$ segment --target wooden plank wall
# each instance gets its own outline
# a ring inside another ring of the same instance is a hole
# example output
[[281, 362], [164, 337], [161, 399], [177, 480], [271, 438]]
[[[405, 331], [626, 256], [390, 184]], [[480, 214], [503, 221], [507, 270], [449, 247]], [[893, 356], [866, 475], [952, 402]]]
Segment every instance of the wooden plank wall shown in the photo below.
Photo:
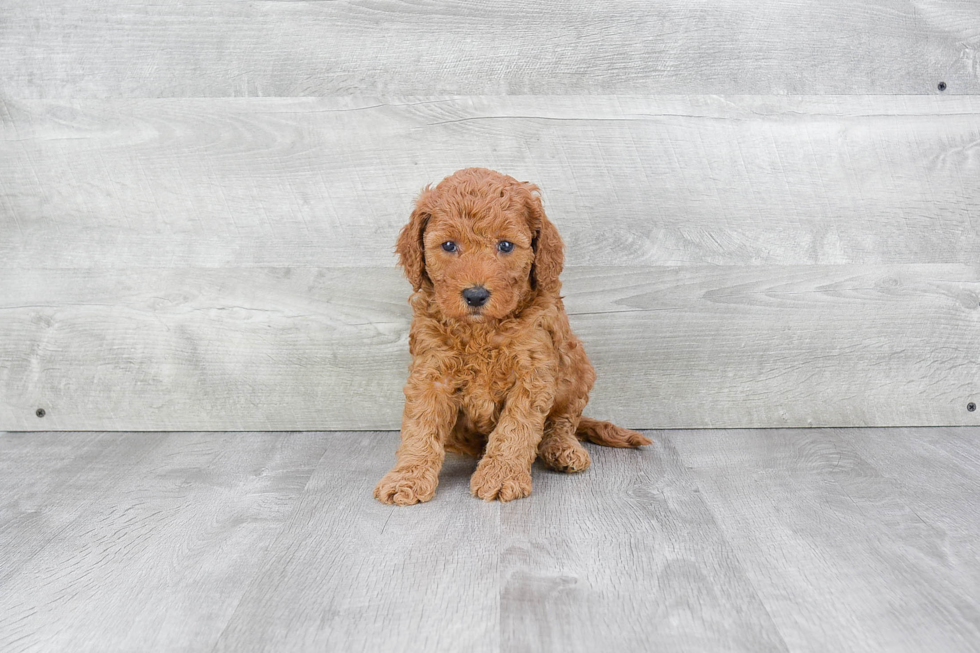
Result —
[[420, 188], [464, 166], [487, 166], [536, 183], [568, 246], [564, 288], [572, 320], [600, 373], [588, 413], [639, 428], [980, 424], [980, 356], [980, 5], [971, 1], [927, 1], [603, 2], [294, 1], [209, 3], [47, 0], [33, 4], [0, 2], [0, 429], [183, 430], [397, 429], [407, 360], [408, 285], [394, 266], [393, 242]]

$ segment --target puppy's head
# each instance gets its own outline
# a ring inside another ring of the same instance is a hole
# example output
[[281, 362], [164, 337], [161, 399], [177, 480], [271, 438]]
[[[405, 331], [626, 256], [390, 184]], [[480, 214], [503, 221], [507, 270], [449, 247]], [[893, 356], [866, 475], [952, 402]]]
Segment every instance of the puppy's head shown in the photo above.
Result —
[[559, 277], [563, 264], [563, 245], [557, 230], [545, 215], [534, 185], [483, 168], [467, 168], [447, 177], [434, 188], [426, 187], [417, 200], [409, 222], [401, 231], [396, 248], [400, 262], [415, 290], [429, 292], [444, 317], [473, 322], [504, 318], [511, 314], [535, 293], [546, 292], [557, 294], [560, 288]]

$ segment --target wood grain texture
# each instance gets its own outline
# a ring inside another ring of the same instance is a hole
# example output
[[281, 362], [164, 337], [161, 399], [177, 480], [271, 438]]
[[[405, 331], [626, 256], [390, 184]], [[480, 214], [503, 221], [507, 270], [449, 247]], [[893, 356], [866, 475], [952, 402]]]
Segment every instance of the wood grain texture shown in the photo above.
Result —
[[[408, 286], [396, 269], [136, 269], [6, 270], [0, 302], [0, 424], [9, 429], [214, 430], [257, 429], [398, 428], [403, 402], [401, 387], [407, 374]], [[564, 292], [574, 331], [582, 338], [600, 376], [586, 413], [638, 428], [882, 425], [977, 425], [980, 417], [965, 406], [980, 397], [980, 272], [975, 266], [954, 265], [576, 268], [566, 271]], [[42, 420], [34, 415], [39, 406], [48, 412]]]
[[699, 491], [666, 438], [655, 436], [654, 444], [641, 450], [612, 450], [589, 447], [594, 463], [586, 473], [569, 475], [535, 467], [533, 495], [501, 507], [502, 555], [500, 566], [502, 651], [786, 651], [786, 645], [700, 496]]
[[[127, 434], [115, 437], [131, 455], [111, 465], [86, 462], [82, 441], [77, 459], [65, 454], [75, 433], [60, 438], [62, 453], [47, 449], [62, 464], [50, 472], [32, 465], [35, 476], [21, 475], [23, 484], [33, 488], [32, 521], [3, 519], [14, 535], [38, 547], [30, 558], [9, 560], [0, 583], [0, 647], [5, 651], [48, 650], [106, 651], [143, 650], [207, 650], [213, 645], [269, 549], [325, 450], [327, 439], [323, 434], [205, 434]], [[6, 434], [0, 440], [4, 458], [26, 467], [37, 454], [23, 443], [25, 436]], [[33, 526], [60, 512], [74, 513], [51, 537]]]
[[370, 0], [327, 2], [214, 0], [205, 4], [176, 2], [46, 0], [29, 4], [6, 0], [0, 7], [0, 84], [10, 96], [38, 98], [66, 97], [303, 96], [386, 94], [530, 94], [659, 93], [862, 94], [935, 93], [940, 79], [948, 82], [947, 94], [980, 92], [980, 8], [970, 0], [828, 0], [818, 3], [787, 0], [744, 2], [668, 0], [654, 4], [633, 0], [523, 3], [513, 0], [471, 2]]
[[[0, 313], [0, 384], [3, 388], [4, 424], [13, 416], [11, 428], [99, 429], [101, 423], [112, 422], [111, 430], [126, 430], [122, 424], [133, 424], [135, 430], [196, 430], [240, 430], [252, 423], [257, 430], [296, 430], [313, 423], [316, 429], [379, 426], [398, 427], [408, 362], [409, 287], [396, 270], [275, 268], [271, 269], [184, 269], [74, 270], [66, 286], [63, 270], [38, 270], [8, 276]], [[47, 412], [42, 420], [34, 415], [39, 406]]]
[[[976, 534], [975, 513], [965, 522], [962, 512], [944, 518], [940, 510], [923, 510], [925, 502], [913, 496], [919, 492], [930, 494], [934, 482], [948, 490], [947, 502], [969, 512], [975, 497], [976, 467], [955, 469], [946, 456], [914, 444], [924, 430], [671, 432], [668, 439], [677, 447], [703, 497], [791, 651], [842, 651], [913, 650], [974, 651], [980, 638], [980, 592], [976, 581], [976, 548], [950, 537], [949, 526]], [[893, 449], [918, 451], [903, 461], [889, 453]], [[976, 430], [967, 431], [974, 452], [980, 443]], [[973, 480], [969, 485], [959, 480], [965, 475]]]
[[9, 653], [60, 651], [426, 651], [526, 652], [632, 650], [706, 651], [974, 651], [980, 638], [980, 584], [978, 580], [980, 427], [879, 429], [649, 432], [655, 444], [638, 452], [589, 446], [594, 465], [582, 475], [557, 474], [535, 466], [532, 497], [508, 504], [482, 503], [467, 492], [475, 460], [450, 455], [433, 501], [408, 508], [381, 505], [371, 495], [372, 486], [393, 460], [397, 433], [0, 433], [0, 538], [37, 545], [29, 557], [0, 557], [0, 648]]
[[119, 476], [119, 471], [138, 464], [161, 444], [161, 437], [137, 438], [130, 434], [90, 432], [68, 435], [49, 433], [3, 435], [0, 465], [0, 549], [3, 553], [0, 563], [0, 583], [20, 568], [72, 523], [86, 513], [104, 492], [111, 491], [126, 475]]
[[466, 166], [488, 166], [540, 185], [546, 209], [566, 240], [569, 266], [933, 263], [976, 263], [980, 249], [980, 97], [594, 97], [583, 96], [366, 99], [204, 99], [83, 101], [0, 101], [0, 268], [95, 267], [335, 266], [364, 267], [393, 265], [393, 243], [422, 187]]
[[[694, 415], [696, 429], [737, 425], [741, 427], [979, 424], [980, 418], [966, 406], [980, 394], [980, 271], [976, 266], [757, 266], [735, 267], [575, 270], [567, 275], [569, 295], [567, 306], [600, 372], [592, 409], [601, 416], [646, 427], [639, 410], [651, 412], [655, 425], [680, 429]], [[570, 292], [579, 281], [582, 295]]]
[[450, 455], [441, 473], [437, 499], [414, 510], [381, 504], [372, 498], [373, 487], [393, 463], [398, 434], [328, 434], [329, 447], [292, 516], [271, 546], [272, 552], [245, 593], [214, 647], [214, 651], [400, 651], [426, 653], [440, 651], [499, 651], [499, 581], [500, 533], [499, 504], [474, 500], [467, 487], [477, 461]]
[[[975, 477], [975, 470], [980, 468], [980, 433], [973, 429], [936, 428], [891, 430], [883, 434], [873, 431], [843, 431], [834, 435], [846, 442], [858, 455], [881, 471], [895, 497], [899, 499], [933, 531], [930, 547], [922, 546], [939, 561], [940, 565], [956, 572], [946, 577], [957, 584], [960, 592], [971, 600], [980, 600], [980, 542], [971, 527], [980, 522], [980, 485]], [[980, 622], [973, 623], [980, 630]]]

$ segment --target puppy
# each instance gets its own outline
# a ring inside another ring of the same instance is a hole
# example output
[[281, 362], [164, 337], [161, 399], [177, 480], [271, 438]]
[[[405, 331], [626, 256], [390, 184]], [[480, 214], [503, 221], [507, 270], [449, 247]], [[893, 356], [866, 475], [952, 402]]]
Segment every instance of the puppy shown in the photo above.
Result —
[[382, 502], [408, 505], [432, 499], [446, 450], [482, 457], [469, 484], [473, 495], [482, 499], [508, 501], [528, 496], [532, 489], [531, 466], [538, 456], [547, 467], [564, 472], [584, 472], [591, 459], [578, 438], [612, 447], [636, 447], [651, 443], [642, 434], [581, 416], [596, 377], [580, 341], [571, 331], [560, 293], [564, 245], [555, 227], [546, 217], [535, 186], [487, 169], [467, 168], [422, 191], [407, 225], [401, 230], [395, 250], [414, 291], [409, 301], [414, 314], [409, 336], [411, 361], [396, 465], [378, 482], [373, 495]]

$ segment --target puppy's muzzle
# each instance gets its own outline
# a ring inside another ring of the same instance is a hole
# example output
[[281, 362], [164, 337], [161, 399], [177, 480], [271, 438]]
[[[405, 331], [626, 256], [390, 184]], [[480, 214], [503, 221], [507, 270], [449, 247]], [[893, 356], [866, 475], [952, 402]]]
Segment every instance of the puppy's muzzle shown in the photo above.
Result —
[[474, 286], [465, 289], [462, 291], [462, 295], [467, 305], [476, 308], [483, 306], [488, 300], [490, 296], [490, 291], [481, 286]]

